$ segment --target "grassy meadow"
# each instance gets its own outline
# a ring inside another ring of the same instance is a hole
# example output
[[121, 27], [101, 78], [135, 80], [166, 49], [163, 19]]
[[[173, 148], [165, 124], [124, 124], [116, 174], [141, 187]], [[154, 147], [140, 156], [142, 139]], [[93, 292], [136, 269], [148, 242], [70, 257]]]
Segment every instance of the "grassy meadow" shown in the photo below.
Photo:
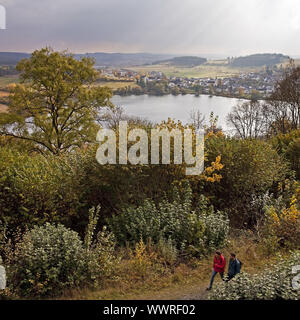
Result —
[[[210, 60], [204, 64], [199, 66], [193, 67], [182, 67], [174, 65], [165, 64], [147, 65], [142, 66], [130, 67], [131, 70], [142, 73], [147, 73], [152, 71], [163, 72], [166, 76], [170, 77], [205, 78], [222, 78], [235, 76], [244, 73], [257, 72], [261, 71], [265, 67], [232, 67], [228, 65], [227, 60]], [[300, 66], [300, 59], [295, 59], [294, 61], [296, 66]], [[287, 66], [290, 61], [283, 62], [283, 66]]]
[[0, 113], [3, 112], [5, 112], [7, 108], [7, 106], [3, 103], [3, 99], [5, 102], [6, 100], [9, 95], [10, 94], [6, 91], [1, 91], [0, 89]]
[[19, 82], [19, 77], [16, 75], [12, 76], [1, 76], [0, 79], [0, 89], [5, 87], [10, 84]]
[[213, 78], [217, 77], [221, 78], [234, 76], [243, 73], [253, 72], [261, 70], [261, 68], [233, 68], [227, 64], [226, 60], [211, 60], [204, 64], [199, 66], [193, 67], [181, 67], [167, 64], [149, 65], [133, 67], [129, 68], [137, 72], [145, 73], [153, 71], [158, 71], [163, 72], [166, 76], [171, 77], [185, 77], [192, 78], [190, 77], [201, 78]]
[[117, 89], [128, 87], [128, 86], [133, 87], [137, 87], [137, 85], [136, 83], [132, 81], [133, 82], [115, 81], [102, 81], [104, 82], [99, 82], [95, 85], [102, 87], [107, 87], [113, 91]]

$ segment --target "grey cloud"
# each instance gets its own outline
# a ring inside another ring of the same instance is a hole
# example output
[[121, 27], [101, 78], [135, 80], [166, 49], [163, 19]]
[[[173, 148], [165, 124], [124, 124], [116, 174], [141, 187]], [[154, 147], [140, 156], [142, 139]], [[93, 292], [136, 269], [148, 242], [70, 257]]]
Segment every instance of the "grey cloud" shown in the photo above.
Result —
[[128, 52], [139, 51], [186, 54], [198, 54], [215, 53], [227, 55], [233, 55], [251, 52], [281, 52], [289, 54], [300, 54], [299, 34], [300, 30], [300, 2], [295, 0], [192, 0], [86, 0], [0, 0], [7, 10], [7, 30], [0, 30], [0, 51], [31, 51], [46, 45], [50, 45], [57, 49], [69, 49], [76, 52], [99, 51], [119, 51]]

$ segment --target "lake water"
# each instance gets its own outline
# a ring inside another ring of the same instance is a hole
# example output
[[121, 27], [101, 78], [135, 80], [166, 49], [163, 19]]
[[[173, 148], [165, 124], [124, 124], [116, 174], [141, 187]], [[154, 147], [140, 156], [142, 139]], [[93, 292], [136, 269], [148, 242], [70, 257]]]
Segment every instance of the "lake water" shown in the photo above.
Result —
[[218, 125], [227, 131], [229, 129], [226, 123], [226, 116], [236, 104], [244, 100], [215, 96], [210, 97], [207, 95], [193, 96], [195, 95], [187, 94], [189, 95], [184, 95], [172, 96], [174, 95], [156, 96], [143, 95], [137, 96], [114, 96], [111, 101], [116, 105], [124, 108], [126, 114], [134, 116], [138, 116], [156, 122], [161, 122], [161, 120], [166, 120], [170, 117], [176, 120], [180, 120], [184, 123], [189, 122], [190, 112], [192, 110], [199, 110], [205, 117], [206, 123], [209, 119], [209, 116], [212, 110], [219, 118]]

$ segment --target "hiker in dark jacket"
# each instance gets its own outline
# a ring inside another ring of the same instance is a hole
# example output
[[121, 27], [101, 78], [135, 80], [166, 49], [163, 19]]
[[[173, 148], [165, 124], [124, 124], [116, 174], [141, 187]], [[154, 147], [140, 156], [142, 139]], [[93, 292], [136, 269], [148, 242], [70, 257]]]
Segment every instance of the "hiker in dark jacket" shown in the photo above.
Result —
[[236, 274], [240, 273], [241, 266], [241, 262], [237, 259], [235, 254], [233, 253], [231, 253], [231, 255], [229, 263], [227, 278], [227, 281], [231, 280]]

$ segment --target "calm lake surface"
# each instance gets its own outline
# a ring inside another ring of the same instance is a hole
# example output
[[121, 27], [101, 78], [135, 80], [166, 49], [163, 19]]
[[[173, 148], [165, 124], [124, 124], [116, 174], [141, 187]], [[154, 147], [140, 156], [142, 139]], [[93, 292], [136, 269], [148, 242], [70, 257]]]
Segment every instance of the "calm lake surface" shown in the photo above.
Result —
[[184, 123], [189, 122], [190, 112], [192, 110], [199, 110], [205, 116], [205, 120], [208, 121], [211, 111], [213, 111], [215, 115], [219, 116], [218, 125], [227, 131], [229, 129], [226, 123], [226, 116], [236, 104], [244, 101], [239, 99], [214, 96], [210, 97], [207, 95], [201, 95], [197, 97], [193, 95], [190, 94], [186, 95], [181, 95], [175, 96], [171, 95], [159, 96], [150, 96], [146, 95], [134, 96], [114, 96], [111, 101], [116, 105], [124, 108], [126, 114], [145, 118], [154, 122], [161, 122], [161, 120], [166, 120], [170, 117], [176, 120], [180, 120]]

